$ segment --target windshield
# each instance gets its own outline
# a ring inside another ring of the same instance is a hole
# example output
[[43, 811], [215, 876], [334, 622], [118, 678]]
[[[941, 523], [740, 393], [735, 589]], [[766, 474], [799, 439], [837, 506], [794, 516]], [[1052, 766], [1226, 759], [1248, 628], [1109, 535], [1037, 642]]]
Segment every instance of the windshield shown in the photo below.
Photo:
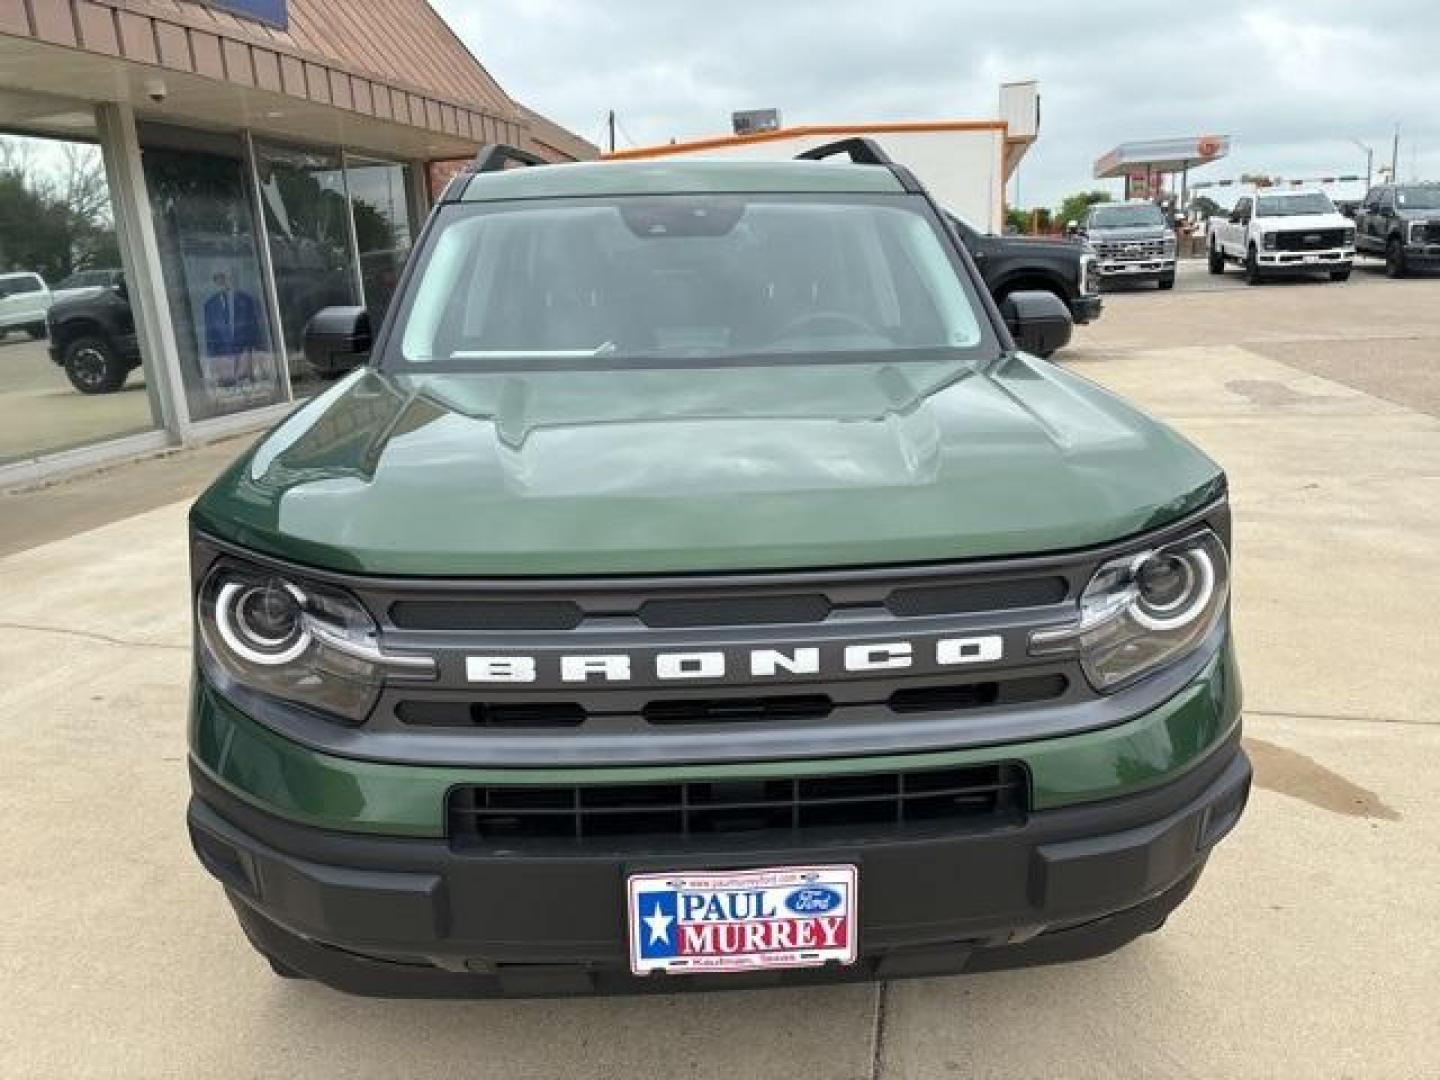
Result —
[[1098, 207], [1093, 212], [1093, 227], [1104, 229], [1147, 227], [1164, 227], [1164, 219], [1159, 207], [1153, 204]]
[[1399, 208], [1407, 210], [1425, 210], [1440, 209], [1440, 185], [1427, 185], [1415, 187], [1398, 187], [1395, 192], [1396, 202]]
[[387, 366], [488, 370], [552, 367], [589, 369], [722, 362], [740, 357], [784, 360], [935, 359], [936, 350], [977, 352], [988, 340], [972, 296], [924, 202], [904, 197], [678, 195], [523, 201], [446, 207], [420, 264], [384, 359]]
[[1317, 192], [1308, 194], [1279, 196], [1260, 196], [1257, 200], [1256, 217], [1284, 217], [1315, 214], [1332, 214], [1336, 212], [1329, 198], [1325, 194]]

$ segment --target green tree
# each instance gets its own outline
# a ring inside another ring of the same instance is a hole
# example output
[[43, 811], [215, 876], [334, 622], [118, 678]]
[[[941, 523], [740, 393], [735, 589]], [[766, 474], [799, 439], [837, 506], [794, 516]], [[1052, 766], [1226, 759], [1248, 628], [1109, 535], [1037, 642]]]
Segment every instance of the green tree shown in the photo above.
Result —
[[1072, 194], [1064, 199], [1053, 219], [1065, 226], [1071, 221], [1079, 221], [1091, 205], [1113, 201], [1109, 192], [1097, 190]]
[[1224, 211], [1216, 201], [1205, 195], [1198, 195], [1193, 198], [1189, 208], [1204, 220], [1216, 215], [1223, 215]]

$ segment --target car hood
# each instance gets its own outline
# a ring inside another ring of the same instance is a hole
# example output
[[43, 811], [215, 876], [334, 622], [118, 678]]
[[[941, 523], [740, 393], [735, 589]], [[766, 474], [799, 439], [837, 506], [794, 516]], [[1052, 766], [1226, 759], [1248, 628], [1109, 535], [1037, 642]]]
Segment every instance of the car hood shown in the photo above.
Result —
[[397, 575], [550, 575], [745, 570], [887, 564], [1019, 554], [1082, 547], [1133, 534], [1175, 518], [1219, 496], [1225, 482], [1217, 466], [1180, 437], [1084, 379], [1019, 354], [983, 371], [948, 363], [859, 364], [579, 373], [387, 375], [368, 370], [356, 372], [296, 412], [225, 473], [193, 508], [197, 529], [271, 555], [338, 570]]
[[1350, 219], [1338, 213], [1324, 213], [1287, 216], [1261, 217], [1255, 218], [1259, 231], [1300, 231], [1314, 229], [1353, 228], [1355, 223]]

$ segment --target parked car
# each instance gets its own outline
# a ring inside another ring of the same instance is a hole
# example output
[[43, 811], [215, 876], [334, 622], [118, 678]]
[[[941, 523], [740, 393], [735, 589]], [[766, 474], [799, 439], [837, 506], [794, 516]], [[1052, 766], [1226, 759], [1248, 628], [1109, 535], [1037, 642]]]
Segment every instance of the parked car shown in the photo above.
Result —
[[1230, 521], [1224, 472], [1184, 438], [1088, 380], [1036, 359], [1070, 323], [1066, 305], [1051, 291], [1014, 291], [999, 308], [925, 187], [866, 140], [806, 151], [853, 161], [682, 161], [549, 165], [522, 151], [494, 146], [438, 200], [374, 342], [364, 308], [333, 309], [310, 323], [318, 352], [370, 360], [300, 408], [221, 475], [190, 512], [194, 647], [188, 827], [197, 858], [224, 888], [249, 941], [278, 973], [365, 994], [423, 996], [640, 992], [936, 974], [1098, 956], [1163, 925], [1242, 814], [1250, 785], [1229, 616]]
[[72, 385], [82, 393], [91, 394], [112, 392], [123, 386], [129, 372], [141, 364], [141, 356], [126, 284], [122, 274], [110, 284], [79, 289], [51, 306], [48, 313], [49, 349], [52, 360], [63, 368]]
[[1175, 232], [1162, 209], [1153, 202], [1132, 201], [1120, 203], [1101, 203], [1090, 207], [1079, 222], [1067, 222], [1067, 232], [1087, 242], [1095, 252], [1100, 282], [1123, 280], [1154, 280], [1160, 290], [1172, 289], [1175, 281], [1177, 240]]
[[1020, 291], [1045, 291], [1057, 296], [1066, 306], [1075, 324], [1086, 324], [1100, 317], [1103, 302], [1100, 296], [1095, 254], [1088, 246], [1071, 241], [1034, 237], [1003, 236], [982, 232], [955, 214], [947, 211], [946, 218], [969, 253], [997, 304], [1004, 304], [1011, 294]]
[[123, 270], [116, 268], [101, 268], [79, 271], [71, 274], [65, 278], [52, 289], [52, 298], [57, 301], [91, 289], [113, 287], [119, 284], [123, 278]]
[[1404, 277], [1412, 270], [1440, 266], [1440, 183], [1379, 185], [1370, 190], [1355, 215], [1357, 253], [1384, 257], [1387, 276]]
[[46, 313], [52, 302], [51, 293], [40, 275], [30, 272], [0, 273], [0, 338], [14, 330], [24, 331], [34, 340], [46, 336]]
[[1297, 189], [1240, 196], [1228, 217], [1212, 216], [1207, 225], [1208, 268], [1211, 274], [1223, 274], [1227, 261], [1243, 265], [1247, 284], [1256, 285], [1269, 275], [1326, 272], [1333, 281], [1344, 281], [1350, 276], [1355, 252], [1356, 231], [1354, 223], [1339, 213], [1323, 191]]

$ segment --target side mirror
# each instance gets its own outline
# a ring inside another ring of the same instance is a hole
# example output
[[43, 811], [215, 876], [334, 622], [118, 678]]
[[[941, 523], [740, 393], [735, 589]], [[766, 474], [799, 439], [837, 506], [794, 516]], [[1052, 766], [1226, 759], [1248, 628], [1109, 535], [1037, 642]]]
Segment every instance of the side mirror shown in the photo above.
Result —
[[1065, 234], [1068, 236], [1076, 236], [1079, 232], [1079, 225], [1077, 221], [1072, 219], [1068, 221], [1065, 226]]
[[336, 376], [365, 363], [372, 345], [372, 335], [368, 310], [363, 307], [335, 306], [322, 309], [312, 316], [304, 330], [304, 350], [307, 363], [316, 374], [325, 377]]
[[1000, 310], [1006, 324], [1020, 349], [1037, 356], [1047, 357], [1070, 342], [1073, 330], [1073, 320], [1065, 303], [1055, 294], [1046, 290], [1012, 292], [1003, 302]]

